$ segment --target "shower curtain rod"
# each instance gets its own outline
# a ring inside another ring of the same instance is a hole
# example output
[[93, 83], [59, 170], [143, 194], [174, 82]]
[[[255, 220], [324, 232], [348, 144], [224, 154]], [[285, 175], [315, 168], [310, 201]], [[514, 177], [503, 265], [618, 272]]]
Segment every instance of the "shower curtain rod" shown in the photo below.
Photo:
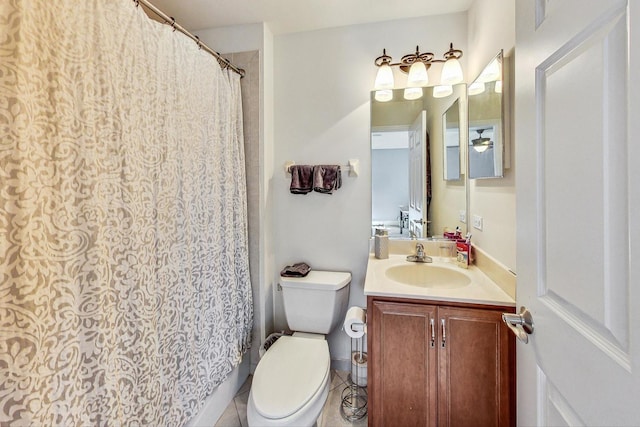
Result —
[[174, 18], [167, 15], [147, 0], [133, 0], [137, 7], [140, 4], [146, 7], [152, 12], [164, 20], [166, 24], [171, 26], [174, 30], [177, 30], [191, 39], [197, 44], [199, 48], [203, 49], [216, 58], [221, 65], [225, 68], [229, 68], [231, 69], [242, 77], [245, 75], [245, 71], [233, 65], [229, 61], [200, 41], [199, 37], [193, 34], [176, 22]]

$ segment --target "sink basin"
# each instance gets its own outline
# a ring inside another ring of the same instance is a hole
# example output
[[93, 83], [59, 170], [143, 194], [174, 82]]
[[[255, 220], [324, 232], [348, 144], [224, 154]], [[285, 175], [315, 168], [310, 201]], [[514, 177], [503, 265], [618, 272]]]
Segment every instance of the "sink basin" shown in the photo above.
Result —
[[464, 287], [471, 283], [471, 279], [464, 273], [453, 269], [430, 264], [420, 264], [406, 264], [393, 266], [385, 270], [385, 275], [390, 279], [405, 284], [413, 286], [429, 288], [454, 289]]

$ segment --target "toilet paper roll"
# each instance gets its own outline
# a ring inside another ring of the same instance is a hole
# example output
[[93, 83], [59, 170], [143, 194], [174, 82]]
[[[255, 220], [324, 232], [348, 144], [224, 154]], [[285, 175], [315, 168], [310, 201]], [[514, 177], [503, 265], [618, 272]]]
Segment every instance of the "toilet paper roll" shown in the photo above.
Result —
[[367, 387], [367, 353], [352, 352], [352, 356], [351, 360], [352, 364], [351, 379], [355, 384], [361, 387]]
[[348, 336], [352, 338], [361, 338], [365, 334], [366, 326], [366, 316], [364, 308], [354, 306], [349, 308], [346, 314], [344, 324], [344, 329]]

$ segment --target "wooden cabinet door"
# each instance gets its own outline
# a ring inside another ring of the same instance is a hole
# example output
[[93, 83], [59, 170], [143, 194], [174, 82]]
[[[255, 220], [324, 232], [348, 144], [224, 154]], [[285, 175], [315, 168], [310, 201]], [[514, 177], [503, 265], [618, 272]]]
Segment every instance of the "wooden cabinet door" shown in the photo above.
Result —
[[435, 329], [436, 307], [431, 305], [407, 304], [369, 300], [370, 323], [369, 328], [369, 426], [436, 426], [437, 404], [436, 394], [437, 382], [437, 327]]
[[472, 427], [489, 426], [515, 426], [515, 341], [501, 319], [501, 312], [491, 310], [445, 307], [438, 307], [439, 361], [438, 426]]

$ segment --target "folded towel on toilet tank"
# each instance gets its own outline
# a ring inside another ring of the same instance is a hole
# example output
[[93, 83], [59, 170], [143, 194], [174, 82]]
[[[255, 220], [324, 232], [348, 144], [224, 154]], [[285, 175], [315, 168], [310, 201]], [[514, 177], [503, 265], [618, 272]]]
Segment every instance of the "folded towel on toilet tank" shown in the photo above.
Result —
[[296, 263], [292, 265], [284, 267], [284, 269], [279, 273], [283, 277], [304, 277], [311, 271], [311, 267], [307, 264], [303, 262], [299, 262], [301, 263]]

